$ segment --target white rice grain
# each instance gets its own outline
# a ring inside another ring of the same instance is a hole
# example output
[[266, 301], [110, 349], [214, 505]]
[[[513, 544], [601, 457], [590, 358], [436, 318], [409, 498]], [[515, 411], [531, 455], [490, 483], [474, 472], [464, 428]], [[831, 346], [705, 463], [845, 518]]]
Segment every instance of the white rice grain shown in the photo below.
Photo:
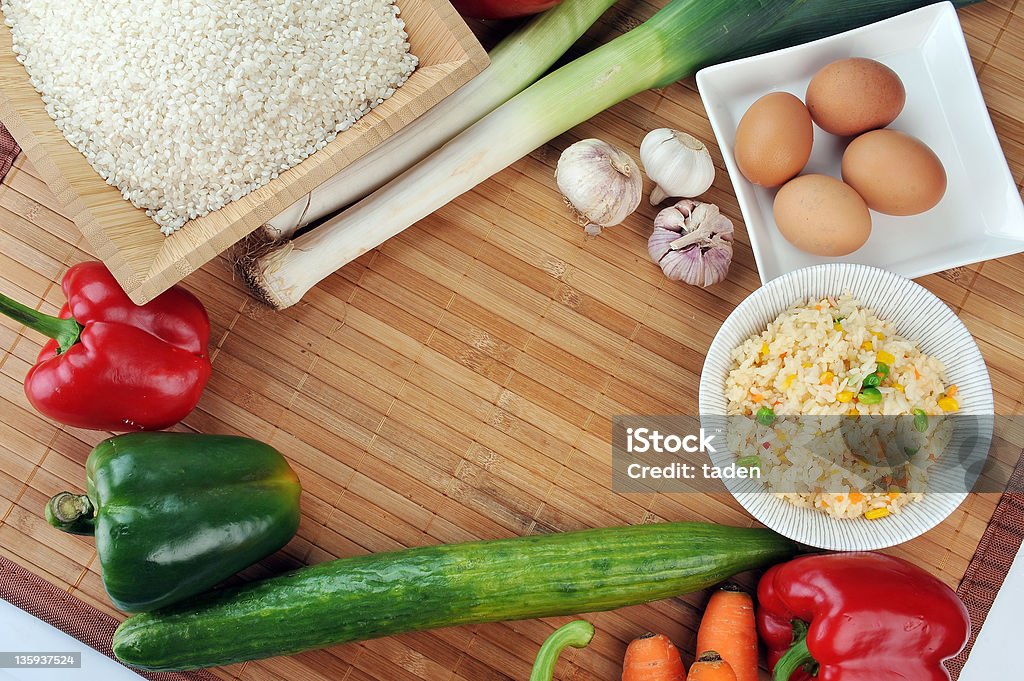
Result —
[[108, 183], [120, 189], [124, 197], [153, 217], [164, 233], [172, 233], [190, 219], [208, 214], [268, 183], [327, 144], [402, 86], [417, 65], [394, 0], [252, 0], [241, 4], [224, 0], [2, 0], [2, 8], [13, 35], [15, 50], [59, 129]]

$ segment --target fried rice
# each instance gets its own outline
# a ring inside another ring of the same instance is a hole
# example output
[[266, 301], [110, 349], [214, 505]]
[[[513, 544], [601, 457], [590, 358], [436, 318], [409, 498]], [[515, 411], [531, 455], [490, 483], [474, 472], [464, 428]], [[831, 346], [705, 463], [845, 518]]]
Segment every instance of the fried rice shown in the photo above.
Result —
[[[935, 417], [957, 411], [956, 386], [947, 385], [942, 362], [922, 352], [915, 342], [901, 337], [891, 323], [880, 318], [848, 293], [838, 298], [829, 297], [794, 306], [777, 317], [765, 330], [742, 343], [732, 353], [733, 366], [726, 379], [727, 415], [754, 417], [730, 420], [728, 442], [739, 459], [756, 457], [766, 487], [790, 503], [815, 508], [835, 517], [879, 519], [899, 511], [906, 504], [920, 498], [926, 484], [928, 463], [935, 461], [951, 434], [951, 423]], [[902, 464], [885, 475], [884, 463], [903, 457]], [[905, 415], [906, 419], [846, 418]], [[892, 457], [892, 448], [898, 444], [900, 457]]]

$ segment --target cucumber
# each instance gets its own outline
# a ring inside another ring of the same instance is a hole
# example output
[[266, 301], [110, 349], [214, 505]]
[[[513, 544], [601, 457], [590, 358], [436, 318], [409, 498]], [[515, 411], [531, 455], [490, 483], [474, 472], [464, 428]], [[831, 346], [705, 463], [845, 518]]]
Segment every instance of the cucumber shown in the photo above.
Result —
[[663, 523], [427, 547], [341, 559], [304, 568], [269, 579], [207, 593], [169, 608], [130, 617], [119, 626], [113, 638], [113, 652], [122, 662], [147, 670], [182, 670], [228, 664], [401, 633], [450, 626], [601, 611], [674, 596], [708, 587], [737, 573], [782, 561], [794, 555], [796, 545], [770, 530], [695, 523]]

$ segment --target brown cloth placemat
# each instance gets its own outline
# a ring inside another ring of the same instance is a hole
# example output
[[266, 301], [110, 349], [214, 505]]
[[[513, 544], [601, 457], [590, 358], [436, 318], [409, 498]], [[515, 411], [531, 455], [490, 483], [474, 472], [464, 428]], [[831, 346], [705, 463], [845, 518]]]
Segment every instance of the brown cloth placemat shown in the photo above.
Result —
[[[65, 591], [58, 588], [4, 557], [0, 555], [0, 597], [32, 615], [50, 624], [107, 656], [115, 660], [111, 647], [112, 636], [118, 624], [116, 619], [92, 607]], [[152, 681], [217, 681], [217, 677], [207, 671], [151, 673], [131, 668], [135, 672]]]
[[1024, 539], [1024, 495], [1017, 490], [1024, 489], [1024, 456], [1018, 462], [1008, 485], [1008, 491], [1002, 495], [957, 591], [967, 607], [971, 617], [972, 631], [967, 645], [961, 653], [946, 664], [954, 679], [958, 679], [995, 599]]
[[4, 179], [11, 168], [17, 156], [21, 153], [21, 149], [17, 142], [6, 128], [0, 123], [0, 182]]

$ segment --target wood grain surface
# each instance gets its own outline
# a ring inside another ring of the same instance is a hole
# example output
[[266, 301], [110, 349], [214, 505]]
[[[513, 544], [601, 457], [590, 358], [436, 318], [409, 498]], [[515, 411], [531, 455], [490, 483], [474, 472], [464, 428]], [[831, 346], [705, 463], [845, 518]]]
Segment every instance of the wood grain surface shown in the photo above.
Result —
[[[686, 130], [711, 143], [714, 138], [692, 79], [626, 101], [562, 136], [328, 279], [296, 307], [277, 314], [251, 301], [222, 257], [190, 275], [184, 283], [209, 306], [215, 373], [197, 411], [178, 428], [205, 432], [242, 434], [267, 441], [289, 456], [303, 483], [303, 520], [297, 537], [281, 552], [243, 574], [250, 578], [332, 558], [418, 545], [662, 520], [703, 519], [740, 526], [753, 522], [728, 495], [617, 495], [610, 490], [610, 417], [630, 413], [696, 413], [698, 380], [704, 354], [723, 319], [759, 282], [743, 229], [729, 279], [709, 291], [671, 282], [647, 259], [646, 241], [655, 211], [646, 205], [624, 225], [590, 240], [570, 218], [554, 186], [553, 167], [560, 151], [575, 140], [595, 135], [635, 153], [645, 131], [662, 125]], [[21, 385], [43, 339], [4, 319], [0, 324], [0, 552], [99, 608], [115, 614], [102, 589], [93, 542], [51, 530], [40, 515], [45, 499], [61, 489], [81, 489], [88, 450], [108, 434], [58, 427], [31, 411]], [[539, 644], [564, 618], [456, 628], [391, 638], [218, 669], [224, 679], [441, 680], [525, 679]], [[0, 188], [0, 290], [54, 313], [63, 301], [58, 282], [69, 264], [93, 257], [93, 251], [34, 167], [22, 157]], [[990, 366], [998, 414], [1020, 414], [1024, 408], [1024, 254], [920, 279], [962, 316]], [[1024, 1], [992, 0], [960, 12], [979, 78], [1019, 188], [1024, 175]], [[589, 616], [599, 632], [589, 649], [568, 651], [557, 670], [560, 679], [618, 679], [624, 646], [648, 629], [668, 633], [690, 658], [705, 593]], [[894, 551], [935, 572], [952, 587], [959, 583], [996, 505], [996, 495], [972, 495], [944, 524]], [[591, 31], [576, 52], [632, 26], [655, 11], [648, 3], [624, 0]], [[711, 147], [721, 170], [709, 196], [738, 226], [743, 224], [717, 148]]]
[[52, 192], [63, 213], [78, 225], [96, 257], [103, 260], [134, 301], [143, 303], [184, 278], [347, 166], [381, 141], [385, 140], [484, 69], [489, 62], [485, 52], [448, 0], [399, 0], [413, 54], [420, 58], [420, 66], [396, 93], [321, 150], [259, 189], [206, 216], [192, 220], [182, 229], [166, 238], [144, 210], [134, 207], [100, 177], [80, 152], [69, 144], [46, 112], [42, 100], [13, 52], [11, 30], [0, 21], [0, 119], [16, 138]]

